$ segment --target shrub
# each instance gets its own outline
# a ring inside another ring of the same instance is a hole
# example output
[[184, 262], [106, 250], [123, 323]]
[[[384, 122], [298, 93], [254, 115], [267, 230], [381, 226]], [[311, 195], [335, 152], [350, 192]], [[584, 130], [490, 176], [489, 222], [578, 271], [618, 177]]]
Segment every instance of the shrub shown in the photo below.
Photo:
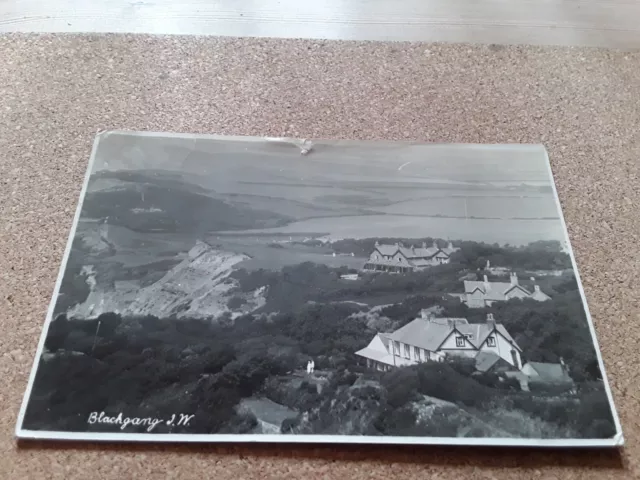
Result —
[[387, 391], [387, 401], [392, 407], [396, 408], [406, 404], [408, 402], [415, 399], [419, 388], [419, 379], [415, 368], [397, 368], [383, 375], [382, 380], [382, 384]]
[[416, 413], [412, 409], [408, 408], [391, 409], [387, 408], [374, 420], [373, 425], [375, 429], [385, 435], [410, 435], [415, 434], [417, 419]]
[[49, 326], [47, 336], [45, 340], [45, 347], [48, 351], [53, 352], [63, 348], [67, 337], [69, 333], [69, 322], [65, 315], [59, 315], [56, 319], [51, 322]]
[[459, 402], [472, 407], [481, 406], [490, 402], [500, 394], [495, 390], [480, 384], [472, 378], [464, 376], [459, 373], [446, 363], [434, 362], [429, 362], [413, 367], [417, 370], [418, 382], [419, 382], [418, 391], [425, 395], [431, 396], [455, 403]]
[[615, 427], [612, 413], [607, 395], [603, 387], [601, 389], [586, 393], [580, 396], [576, 417], [576, 428], [581, 435], [586, 438], [608, 438], [615, 435]]
[[475, 359], [459, 356], [447, 356], [446, 359], [446, 363], [454, 370], [461, 375], [470, 376], [476, 371], [476, 364]]
[[297, 418], [285, 418], [282, 423], [281, 426], [281, 433], [286, 434], [290, 433], [294, 433], [295, 429], [298, 425], [299, 423]]

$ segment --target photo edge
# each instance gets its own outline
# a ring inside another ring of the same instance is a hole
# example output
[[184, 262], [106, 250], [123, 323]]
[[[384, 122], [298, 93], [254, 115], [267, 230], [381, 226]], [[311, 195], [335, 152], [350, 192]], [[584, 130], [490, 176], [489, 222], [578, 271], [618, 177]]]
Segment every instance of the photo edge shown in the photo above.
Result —
[[16, 422], [15, 434], [19, 437], [23, 431], [23, 427], [24, 419], [32, 391], [47, 335], [50, 324], [53, 318], [53, 313], [57, 300], [62, 281], [66, 272], [66, 268], [77, 228], [80, 218], [84, 200], [92, 172], [98, 147], [101, 140], [107, 136], [109, 132], [97, 132], [94, 139], [83, 182], [79, 195], [78, 203], [74, 215], [62, 259], [59, 264], [58, 274], [56, 280], [43, 324], [41, 332], [23, 396]]
[[[520, 446], [562, 446], [555, 442], [566, 443], [566, 446], [577, 446], [616, 447], [623, 446], [625, 442], [618, 413], [611, 390], [591, 313], [587, 301], [557, 188], [547, 149], [541, 144], [497, 144], [493, 145], [471, 144], [461, 144], [419, 143], [415, 145], [426, 146], [470, 147], [474, 148], [485, 147], [490, 148], [497, 147], [540, 146], [544, 153], [555, 202], [571, 262], [573, 272], [575, 276], [593, 344], [616, 430], [615, 436], [604, 440], [576, 439], [569, 439], [563, 442], [553, 438], [551, 444], [544, 439], [519, 442], [501, 442], [508, 439], [502, 439], [491, 437], [480, 437], [480, 442], [456, 441], [456, 437], [403, 437], [385, 436], [381, 442], [367, 440], [376, 437], [366, 436], [357, 436], [355, 441], [350, 436], [328, 435], [309, 435], [307, 440], [301, 440], [296, 437], [270, 438], [269, 434], [242, 434], [242, 438], [228, 439], [240, 435], [200, 434], [178, 434], [154, 435], [152, 439], [146, 434], [111, 434], [103, 441], [141, 441], [160, 442], [183, 441], [203, 443], [235, 442], [242, 443], [321, 443], [344, 444], [351, 443], [393, 445], [456, 445], [467, 446], [471, 445]], [[53, 313], [80, 218], [83, 204], [93, 171], [96, 154], [100, 141], [112, 135], [177, 137], [183, 138], [249, 141], [253, 138], [257, 141], [266, 141], [265, 137], [255, 137], [216, 135], [115, 130], [98, 132], [95, 138], [80, 194], [77, 207], [62, 260], [59, 265], [59, 271], [28, 379], [27, 385], [18, 415], [14, 434], [20, 440], [101, 440], [105, 434], [94, 435], [82, 432], [77, 437], [74, 432], [28, 430], [23, 428], [24, 419], [50, 324], [53, 320]], [[364, 142], [373, 145], [380, 143], [403, 143], [373, 140]], [[189, 440], [185, 437], [217, 437]], [[411, 441], [401, 440], [408, 438], [417, 438], [421, 441]], [[73, 435], [73, 437], [65, 438], [59, 433]], [[364, 143], [353, 140], [354, 145]], [[166, 437], [180, 437], [179, 440]], [[319, 439], [315, 437], [329, 437], [324, 439]]]
[[620, 438], [624, 444], [623, 431], [607, 374], [593, 319], [588, 304], [582, 281], [565, 217], [564, 211], [561, 204], [548, 152], [546, 148], [544, 148], [546, 163], [551, 182], [556, 204], [564, 234], [566, 240], [573, 271], [575, 276], [590, 333], [591, 338], [596, 354], [606, 394], [616, 430], [616, 438]]

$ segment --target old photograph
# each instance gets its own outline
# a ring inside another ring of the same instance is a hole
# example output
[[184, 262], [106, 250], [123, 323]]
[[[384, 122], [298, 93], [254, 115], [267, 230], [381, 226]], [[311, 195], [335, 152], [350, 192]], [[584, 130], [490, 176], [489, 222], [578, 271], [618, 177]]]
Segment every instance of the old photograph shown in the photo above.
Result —
[[433, 145], [385, 142], [317, 141], [123, 132], [105, 132], [98, 136], [17, 426], [19, 438], [47, 438], [172, 441], [286, 441], [447, 444], [621, 446], [622, 436], [544, 147], [532, 145]]

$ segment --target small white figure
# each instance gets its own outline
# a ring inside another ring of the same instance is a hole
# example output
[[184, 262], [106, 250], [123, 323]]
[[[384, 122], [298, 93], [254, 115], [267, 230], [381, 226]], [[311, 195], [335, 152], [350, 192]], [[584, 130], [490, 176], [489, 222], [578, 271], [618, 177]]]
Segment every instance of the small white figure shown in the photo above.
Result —
[[311, 373], [314, 373], [315, 365], [314, 361], [312, 360], [311, 359], [310, 365]]
[[311, 361], [308, 361], [307, 364], [307, 369], [306, 367], [307, 373], [308, 374], [312, 373], [311, 372]]

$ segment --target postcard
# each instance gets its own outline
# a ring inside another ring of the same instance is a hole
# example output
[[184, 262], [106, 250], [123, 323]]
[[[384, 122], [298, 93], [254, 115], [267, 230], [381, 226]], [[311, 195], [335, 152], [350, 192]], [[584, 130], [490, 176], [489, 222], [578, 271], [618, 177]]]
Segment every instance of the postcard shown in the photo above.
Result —
[[283, 139], [133, 132], [103, 132], [97, 136], [73, 225], [16, 428], [18, 438], [122, 441], [367, 443], [522, 446], [620, 446], [624, 442], [561, 210], [546, 149], [539, 145], [463, 145]]

